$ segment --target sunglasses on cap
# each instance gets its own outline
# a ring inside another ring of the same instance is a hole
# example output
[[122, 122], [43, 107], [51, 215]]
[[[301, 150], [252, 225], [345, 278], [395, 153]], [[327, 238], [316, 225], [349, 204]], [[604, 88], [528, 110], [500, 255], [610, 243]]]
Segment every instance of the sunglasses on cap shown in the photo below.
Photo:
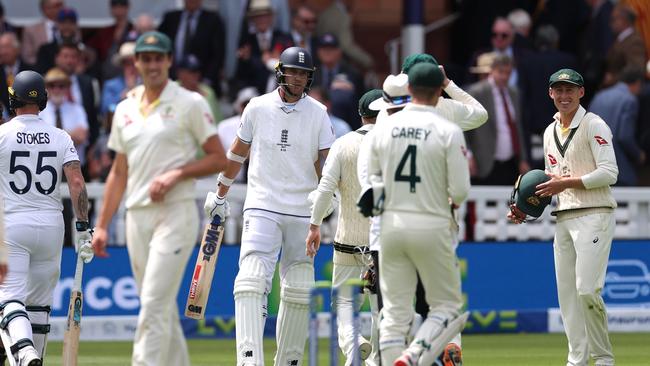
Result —
[[410, 102], [412, 96], [408, 95], [396, 96], [391, 96], [386, 93], [387, 92], [383, 92], [382, 96], [384, 100], [385, 101], [391, 104], [396, 105], [401, 105]]

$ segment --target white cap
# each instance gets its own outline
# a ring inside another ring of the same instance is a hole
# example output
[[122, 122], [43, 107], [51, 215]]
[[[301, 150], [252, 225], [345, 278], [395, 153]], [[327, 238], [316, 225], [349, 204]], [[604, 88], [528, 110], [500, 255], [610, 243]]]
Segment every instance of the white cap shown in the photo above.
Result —
[[383, 92], [384, 98], [381, 98], [374, 101], [369, 105], [369, 109], [374, 110], [378, 110], [402, 107], [408, 102], [410, 101], [410, 94], [408, 90], [408, 76], [402, 73], [397, 75], [389, 75], [385, 80], [383, 84]]
[[118, 53], [113, 55], [112, 62], [115, 66], [120, 66], [122, 61], [126, 58], [135, 56], [135, 42], [125, 42], [120, 46], [119, 51]]

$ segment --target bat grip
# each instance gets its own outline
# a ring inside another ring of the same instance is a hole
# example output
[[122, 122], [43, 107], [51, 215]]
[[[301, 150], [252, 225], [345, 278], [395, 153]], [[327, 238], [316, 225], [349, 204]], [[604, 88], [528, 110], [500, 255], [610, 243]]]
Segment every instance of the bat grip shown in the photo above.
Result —
[[217, 226], [221, 224], [221, 218], [218, 216], [216, 216], [212, 219], [211, 224], [212, 225], [213, 225]]
[[83, 268], [84, 262], [82, 258], [78, 254], [77, 259], [76, 266], [72, 290], [75, 291], [81, 291]]

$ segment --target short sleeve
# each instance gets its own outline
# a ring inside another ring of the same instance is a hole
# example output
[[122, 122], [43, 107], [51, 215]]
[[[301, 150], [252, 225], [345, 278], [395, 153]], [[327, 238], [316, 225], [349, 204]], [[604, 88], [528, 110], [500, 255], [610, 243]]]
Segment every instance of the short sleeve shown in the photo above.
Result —
[[123, 105], [124, 104], [120, 103], [117, 108], [113, 117], [111, 131], [108, 139], [107, 146], [110, 149], [118, 153], [125, 153], [125, 149], [124, 142], [122, 136], [122, 130], [125, 123], [125, 119], [129, 117], [126, 114], [123, 110]]
[[198, 93], [193, 93], [192, 97], [192, 101], [188, 115], [187, 123], [190, 132], [197, 142], [202, 146], [206, 141], [210, 137], [217, 134], [217, 130], [214, 122], [214, 118], [211, 110], [206, 100]]
[[319, 136], [319, 150], [329, 149], [336, 139], [333, 127], [329, 117], [325, 111], [323, 111], [322, 115], [320, 131]]
[[244, 110], [241, 116], [241, 121], [239, 127], [237, 131], [237, 137], [244, 142], [251, 145], [253, 138], [253, 120], [252, 115], [254, 112], [251, 103], [250, 103]]
[[68, 133], [61, 133], [60, 135], [64, 142], [65, 149], [63, 155], [63, 165], [71, 161], [80, 161], [77, 151], [71, 138]]

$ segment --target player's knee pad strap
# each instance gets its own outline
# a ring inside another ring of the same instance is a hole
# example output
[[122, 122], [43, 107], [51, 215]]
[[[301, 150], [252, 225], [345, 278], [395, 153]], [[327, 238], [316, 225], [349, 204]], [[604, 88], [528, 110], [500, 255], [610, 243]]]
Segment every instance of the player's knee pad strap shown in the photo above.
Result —
[[5, 307], [11, 303], [16, 303], [24, 307], [24, 303], [18, 300], [7, 300], [1, 303], [0, 304], [0, 311], [4, 311]]
[[17, 301], [9, 301], [4, 304], [3, 311], [3, 316], [1, 321], [0, 319], [0, 329], [6, 330], [10, 322], [14, 319], [18, 317], [24, 317], [29, 320], [28, 313], [24, 310], [24, 306], [21, 302]]
[[15, 355], [20, 349], [30, 346], [34, 346], [33, 341], [27, 338], [23, 338], [15, 342], [10, 348], [11, 353]]
[[46, 334], [50, 332], [51, 327], [49, 323], [49, 315], [51, 311], [51, 307], [46, 305], [45, 306], [35, 305], [29, 305], [25, 307], [30, 317], [32, 325], [32, 330], [34, 334]]

